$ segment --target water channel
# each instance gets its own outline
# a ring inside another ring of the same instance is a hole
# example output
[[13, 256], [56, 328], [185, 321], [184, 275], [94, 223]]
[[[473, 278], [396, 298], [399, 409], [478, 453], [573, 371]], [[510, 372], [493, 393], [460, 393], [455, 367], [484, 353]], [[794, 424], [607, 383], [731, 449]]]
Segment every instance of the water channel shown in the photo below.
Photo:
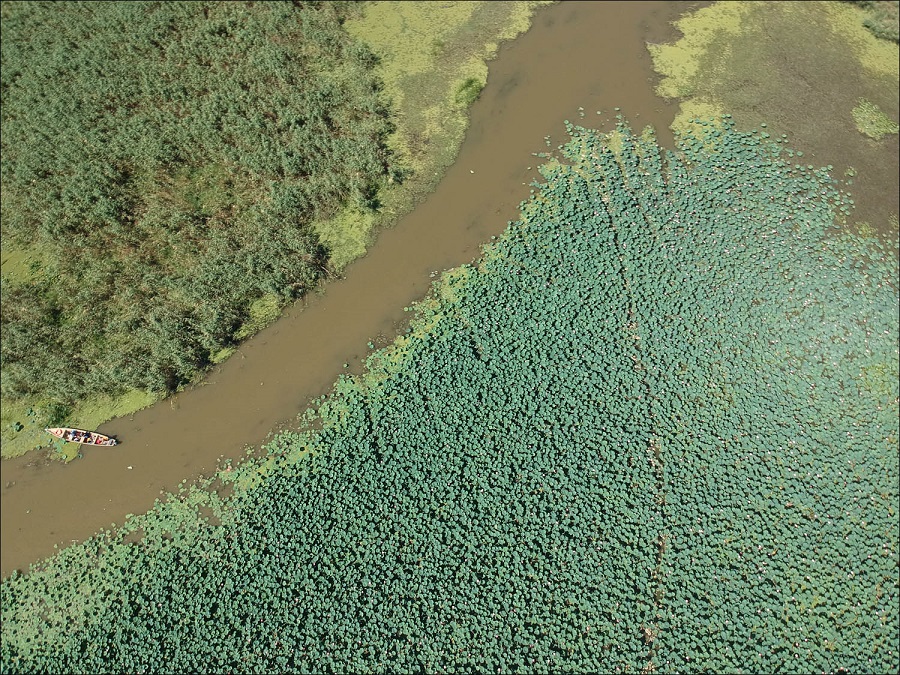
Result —
[[656, 80], [645, 42], [667, 42], [677, 37], [670, 23], [697, 2], [565, 2], [536, 11], [532, 28], [515, 41], [501, 46], [498, 58], [489, 64], [489, 82], [471, 110], [471, 124], [458, 158], [432, 194], [393, 228], [383, 231], [367, 255], [347, 268], [345, 276], [292, 306], [283, 318], [241, 346], [240, 352], [208, 376], [204, 383], [140, 412], [106, 423], [100, 431], [118, 436], [122, 444], [114, 448], [85, 448], [83, 457], [67, 465], [34, 454], [2, 462], [0, 551], [3, 578], [60, 549], [124, 520], [127, 514], [149, 511], [161, 492], [174, 491], [182, 480], [212, 474], [222, 457], [241, 458], [248, 446], [257, 447], [272, 430], [290, 425], [311, 399], [327, 392], [340, 372], [359, 372], [370, 339], [384, 345], [406, 326], [403, 308], [426, 295], [434, 273], [477, 259], [481, 245], [518, 217], [518, 204], [527, 197], [540, 160], [532, 154], [547, 151], [544, 138], [550, 134], [555, 148], [565, 137], [563, 121], [604, 128], [597, 111], [601, 110], [607, 126], [616, 106], [636, 128], [652, 123], [663, 146], [672, 147], [669, 126], [677, 109], [654, 95]]

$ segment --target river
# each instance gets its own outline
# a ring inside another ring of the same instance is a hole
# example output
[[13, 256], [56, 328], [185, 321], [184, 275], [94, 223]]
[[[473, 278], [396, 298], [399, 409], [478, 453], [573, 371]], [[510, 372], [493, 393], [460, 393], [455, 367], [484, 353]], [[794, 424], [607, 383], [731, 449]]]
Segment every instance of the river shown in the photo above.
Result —
[[332, 281], [291, 307], [280, 320], [241, 346], [240, 351], [196, 386], [145, 410], [104, 424], [100, 431], [117, 436], [122, 443], [114, 448], [85, 448], [83, 457], [65, 466], [36, 453], [0, 463], [0, 549], [3, 577], [67, 546], [124, 520], [127, 514], [149, 511], [161, 493], [175, 490], [180, 482], [213, 473], [223, 457], [238, 459], [263, 442], [270, 431], [290, 426], [312, 399], [326, 393], [341, 372], [359, 372], [370, 340], [382, 346], [406, 327], [403, 308], [426, 295], [434, 273], [477, 259], [481, 245], [518, 217], [518, 204], [527, 197], [540, 160], [531, 153], [546, 152], [545, 137], [551, 135], [554, 148], [565, 140], [563, 121], [603, 128], [595, 111], [602, 110], [607, 129], [617, 106], [635, 128], [652, 123], [663, 146], [672, 147], [669, 126], [678, 107], [654, 96], [656, 77], [644, 41], [669, 42], [677, 36], [669, 23], [697, 3], [673, 2], [566, 2], [537, 10], [530, 31], [500, 48], [498, 57], [489, 64], [489, 81], [471, 110], [471, 123], [458, 157], [433, 193], [391, 229], [383, 231], [367, 255], [347, 268], [343, 279]]

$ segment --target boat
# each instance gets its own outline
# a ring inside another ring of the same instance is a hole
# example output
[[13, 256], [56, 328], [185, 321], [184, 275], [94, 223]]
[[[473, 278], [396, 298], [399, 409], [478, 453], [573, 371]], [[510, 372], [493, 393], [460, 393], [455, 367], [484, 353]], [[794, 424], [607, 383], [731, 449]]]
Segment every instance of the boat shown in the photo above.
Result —
[[72, 442], [82, 444], [104, 446], [115, 446], [118, 442], [116, 439], [99, 433], [75, 428], [61, 427], [63, 428], [45, 428], [45, 431], [56, 437], [68, 442]]

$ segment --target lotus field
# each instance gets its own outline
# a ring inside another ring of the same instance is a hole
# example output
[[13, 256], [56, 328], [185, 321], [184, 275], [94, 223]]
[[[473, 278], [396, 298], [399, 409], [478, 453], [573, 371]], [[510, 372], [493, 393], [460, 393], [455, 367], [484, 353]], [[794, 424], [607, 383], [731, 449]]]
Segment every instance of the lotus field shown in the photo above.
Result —
[[794, 164], [785, 145], [760, 132], [738, 132], [727, 117], [694, 125], [679, 137], [677, 152], [661, 151], [649, 129], [638, 135], [621, 119], [612, 135], [568, 125], [570, 138], [503, 237], [486, 247], [481, 262], [448, 272], [419, 306], [409, 330], [392, 345], [371, 354], [363, 376], [342, 378], [314, 412], [307, 431], [281, 434], [266, 446], [267, 455], [220, 474], [234, 489], [228, 500], [202, 489], [186, 489], [157, 508], [2, 583], [3, 672], [230, 672], [238, 671], [369, 672], [895, 672], [898, 668], [898, 271], [896, 253], [843, 227], [854, 205], [825, 168]]

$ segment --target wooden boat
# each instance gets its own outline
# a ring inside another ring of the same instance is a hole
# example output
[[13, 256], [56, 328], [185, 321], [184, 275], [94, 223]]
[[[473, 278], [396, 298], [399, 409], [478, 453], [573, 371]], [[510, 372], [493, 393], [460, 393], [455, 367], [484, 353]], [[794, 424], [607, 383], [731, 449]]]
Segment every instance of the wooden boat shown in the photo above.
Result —
[[83, 444], [103, 446], [113, 446], [117, 444], [117, 440], [111, 437], [95, 432], [73, 428], [46, 428], [45, 431], [56, 437], [65, 441]]

